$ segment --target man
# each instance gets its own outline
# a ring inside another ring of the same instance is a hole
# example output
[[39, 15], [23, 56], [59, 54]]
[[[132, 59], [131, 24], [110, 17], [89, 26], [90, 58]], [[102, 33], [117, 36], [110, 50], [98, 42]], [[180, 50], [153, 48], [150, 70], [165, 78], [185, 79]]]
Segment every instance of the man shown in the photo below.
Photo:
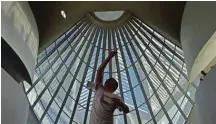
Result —
[[109, 55], [102, 63], [98, 69], [96, 75], [96, 81], [94, 85], [95, 91], [95, 95], [94, 100], [92, 105], [92, 109], [90, 117], [90, 124], [113, 124], [113, 113], [117, 107], [119, 110], [125, 112], [123, 113], [128, 113], [129, 111], [129, 109], [127, 105], [125, 105], [121, 99], [117, 97], [111, 97], [116, 95], [109, 95], [111, 94], [118, 88], [118, 84], [116, 80], [113, 78], [111, 78], [105, 81], [105, 85], [103, 87], [103, 76], [104, 70], [106, 66], [109, 62], [117, 53], [117, 51], [111, 51]]

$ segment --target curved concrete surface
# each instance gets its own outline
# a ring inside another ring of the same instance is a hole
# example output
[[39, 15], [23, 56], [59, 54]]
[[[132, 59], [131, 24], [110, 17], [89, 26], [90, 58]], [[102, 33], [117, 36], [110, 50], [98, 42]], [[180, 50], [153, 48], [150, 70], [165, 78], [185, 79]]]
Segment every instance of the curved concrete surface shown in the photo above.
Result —
[[1, 78], [2, 76], [1, 84], [2, 88], [1, 89], [1, 102], [1, 114], [2, 112], [1, 119], [2, 117], [1, 123], [4, 124], [26, 124], [28, 116], [29, 108], [29, 103], [26, 95], [23, 89], [22, 83], [16, 83], [16, 82], [5, 70], [1, 68]]
[[187, 2], [183, 15], [181, 27], [181, 38], [182, 46], [184, 53], [188, 73], [189, 77], [189, 81], [192, 82], [199, 74], [203, 69], [205, 69], [214, 58], [216, 54], [215, 50], [216, 48], [215, 38], [216, 24], [216, 13], [215, 15], [216, 9], [216, 2]]
[[39, 36], [37, 27], [35, 19], [30, 7], [29, 6], [28, 2], [7, 1], [7, 2], [3, 1], [1, 7], [2, 5], [1, 12], [1, 22], [1, 30], [2, 30], [1, 34], [2, 36], [5, 40], [11, 47], [16, 53], [20, 58], [26, 67], [31, 78], [32, 80], [35, 69], [35, 65], [38, 52], [39, 40]]
[[[132, 12], [136, 16], [145, 23], [152, 27], [158, 32], [166, 37], [177, 45], [181, 47], [180, 42], [180, 33], [181, 21], [184, 8], [186, 2], [182, 1], [141, 1], [57, 1], [51, 1], [47, 2], [43, 1], [30, 1], [29, 3], [35, 16], [37, 22], [40, 35], [40, 52], [46, 48], [71, 27], [75, 24], [89, 12], [102, 11], [119, 11], [124, 10]], [[61, 10], [64, 10], [66, 14], [66, 19], [61, 16]]]
[[195, 98], [196, 103], [197, 107], [198, 116], [197, 117], [200, 122], [200, 124], [215, 124], [216, 120], [215, 116], [216, 106], [215, 107], [216, 103], [215, 95], [216, 93], [216, 82], [215, 84], [216, 78], [215, 76], [216, 72], [216, 67], [214, 67], [206, 76], [204, 80], [200, 85], [196, 93]]

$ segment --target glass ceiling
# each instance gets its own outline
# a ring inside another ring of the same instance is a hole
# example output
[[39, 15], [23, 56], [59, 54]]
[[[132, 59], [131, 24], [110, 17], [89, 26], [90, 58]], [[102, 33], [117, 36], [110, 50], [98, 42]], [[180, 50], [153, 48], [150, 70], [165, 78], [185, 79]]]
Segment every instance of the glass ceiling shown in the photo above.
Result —
[[124, 12], [125, 11], [106, 11], [102, 12], [94, 12], [95, 15], [100, 19], [106, 21], [112, 21], [117, 19], [121, 17]]
[[87, 81], [95, 82], [95, 72], [103, 60], [107, 57], [110, 50], [118, 50], [118, 54], [106, 68], [104, 74], [104, 81], [110, 77], [115, 78], [119, 83], [119, 87], [115, 93], [122, 97], [125, 103], [129, 106], [130, 112], [126, 115], [116, 110], [114, 113], [114, 120], [115, 124], [169, 124], [184, 124], [193, 106], [194, 102], [195, 93], [197, 86], [195, 83], [188, 83], [186, 67], [182, 50], [167, 39], [158, 33], [134, 16], [121, 26], [114, 29], [103, 29], [93, 24], [85, 17], [65, 33], [52, 44], [38, 55], [36, 69], [32, 87], [28, 83], [24, 81], [25, 90], [30, 103], [40, 123], [47, 124], [51, 123], [68, 124], [84, 124], [89, 122], [91, 107], [95, 91], [86, 89]]

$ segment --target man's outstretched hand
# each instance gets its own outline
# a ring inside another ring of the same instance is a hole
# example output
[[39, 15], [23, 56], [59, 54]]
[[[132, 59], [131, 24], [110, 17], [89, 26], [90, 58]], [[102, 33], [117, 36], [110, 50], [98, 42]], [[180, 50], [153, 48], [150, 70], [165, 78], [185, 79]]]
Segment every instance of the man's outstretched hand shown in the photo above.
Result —
[[120, 99], [114, 98], [112, 98], [112, 101], [118, 106], [119, 110], [124, 112], [125, 113], [129, 113], [129, 109], [127, 105], [123, 103]]
[[113, 56], [117, 55], [117, 51], [111, 51], [109, 54], [110, 57], [115, 57]]

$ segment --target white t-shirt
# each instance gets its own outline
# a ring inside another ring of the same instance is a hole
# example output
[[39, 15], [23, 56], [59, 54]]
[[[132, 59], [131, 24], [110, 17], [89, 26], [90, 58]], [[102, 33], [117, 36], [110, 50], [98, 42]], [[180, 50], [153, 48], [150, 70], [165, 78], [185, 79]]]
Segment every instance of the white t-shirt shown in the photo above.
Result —
[[90, 123], [88, 124], [113, 124], [113, 113], [114, 111], [117, 107], [114, 103], [110, 102], [107, 104], [103, 102], [101, 102], [102, 99], [106, 101], [105, 99], [109, 99], [109, 96], [105, 95], [107, 93], [103, 93], [106, 91], [104, 91], [104, 87], [101, 85], [96, 91], [96, 92], [92, 106], [92, 108], [90, 118]]

